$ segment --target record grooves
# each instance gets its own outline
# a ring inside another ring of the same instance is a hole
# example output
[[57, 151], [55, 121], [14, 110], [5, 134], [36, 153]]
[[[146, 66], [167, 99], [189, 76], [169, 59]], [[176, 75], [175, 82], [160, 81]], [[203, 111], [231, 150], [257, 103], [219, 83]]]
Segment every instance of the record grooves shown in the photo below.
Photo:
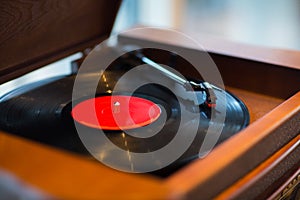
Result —
[[[125, 113], [135, 112], [137, 116], [122, 114], [122, 118], [129, 115], [136, 121], [130, 122], [127, 128], [126, 120], [122, 120], [117, 123], [108, 120], [103, 124], [99, 126], [83, 124], [74, 114], [76, 109], [72, 108], [72, 90], [76, 76], [72, 75], [52, 80], [43, 80], [47, 84], [35, 83], [11, 92], [8, 96], [0, 98], [0, 128], [6, 131], [54, 146], [82, 154], [90, 157], [89, 152], [85, 148], [79, 138], [74, 125], [82, 126], [88, 132], [96, 132], [101, 126], [109, 140], [119, 147], [126, 150], [139, 153], [154, 151], [161, 148], [173, 139], [179, 126], [181, 109], [177, 98], [170, 89], [156, 84], [148, 84], [143, 86], [136, 90], [132, 96], [135, 102], [131, 106], [138, 106], [125, 111]], [[107, 114], [100, 114], [94, 123], [102, 122], [101, 118], [114, 115], [120, 112], [120, 106], [125, 103], [121, 101], [130, 99], [125, 89], [113, 95], [107, 91], [113, 90], [115, 84], [125, 71], [119, 70], [108, 70], [103, 73], [109, 81], [104, 82], [100, 79], [96, 92], [96, 97], [89, 95], [93, 92], [90, 86], [90, 80], [94, 79], [97, 74], [93, 73], [85, 74], [83, 87], [87, 94], [82, 94], [83, 98], [75, 100], [75, 104], [80, 106], [89, 101], [97, 100], [99, 105], [103, 106], [100, 111]], [[225, 92], [226, 103], [226, 116], [223, 129], [220, 137], [218, 143], [222, 142], [236, 133], [249, 124], [249, 114], [245, 105], [236, 97], [228, 92]], [[191, 145], [185, 153], [172, 164], [154, 173], [163, 176], [168, 175], [180, 167], [194, 159], [198, 158], [199, 147], [204, 139], [210, 120], [209, 112], [201, 111], [199, 116], [200, 122], [196, 136]], [[221, 91], [213, 89], [219, 103], [222, 103]], [[157, 134], [142, 138], [136, 136], [153, 132], [153, 130], [158, 130]], [[131, 134], [124, 133], [121, 129], [127, 129]], [[110, 100], [115, 97], [119, 97], [118, 101]], [[192, 103], [187, 103], [187, 107], [193, 107]], [[188, 134], [189, 125], [190, 121], [186, 125]], [[112, 105], [111, 110], [106, 110]], [[72, 112], [75, 119], [75, 122], [72, 117]], [[19, 91], [25, 91], [23, 94]]]

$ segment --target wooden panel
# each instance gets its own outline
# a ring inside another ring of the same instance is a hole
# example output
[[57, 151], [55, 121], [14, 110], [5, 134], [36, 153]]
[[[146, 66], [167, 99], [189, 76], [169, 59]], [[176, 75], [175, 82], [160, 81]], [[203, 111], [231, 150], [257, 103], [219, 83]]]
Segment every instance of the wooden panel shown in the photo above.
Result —
[[241, 58], [235, 58], [230, 56], [226, 56], [218, 54], [211, 54], [214, 61], [218, 67], [225, 83], [225, 85], [248, 90], [253, 92], [271, 96], [279, 98], [286, 99], [290, 97], [300, 90], [300, 70], [292, 68], [288, 68], [283, 66], [279, 66], [268, 63], [258, 62], [254, 60], [248, 60]]
[[182, 34], [186, 34], [197, 42], [197, 45], [194, 41], [192, 44], [190, 39], [184, 39], [175, 34], [169, 34], [169, 33], [156, 28], [147, 27], [141, 26], [137, 26], [134, 31], [123, 32], [121, 37], [126, 37], [133, 38], [136, 40], [142, 39], [143, 40], [153, 41], [166, 44], [179, 46], [183, 47], [199, 49], [199, 45], [203, 46], [200, 50], [204, 49], [209, 52], [226, 56], [229, 56], [237, 58], [242, 58], [248, 60], [254, 60], [260, 62], [267, 63], [280, 66], [285, 66], [289, 68], [300, 69], [300, 62], [299, 58], [300, 54], [300, 51], [276, 49], [239, 43], [232, 41], [200, 33], [181, 32]]
[[244, 177], [231, 186], [219, 195], [218, 195], [216, 199], [245, 199], [246, 196], [248, 200], [249, 199], [266, 199], [272, 194], [291, 176], [299, 169], [300, 162], [297, 158], [300, 154], [300, 135], [299, 135], [273, 155]]
[[184, 195], [193, 198], [202, 196], [205, 199], [210, 199], [219, 193], [255, 168], [262, 162], [272, 155], [300, 133], [300, 92], [295, 95], [258, 120], [242, 131], [220, 145], [214, 150], [204, 159], [195, 161], [185, 168], [168, 179], [166, 183], [180, 195]]
[[97, 162], [88, 160], [84, 158], [53, 149], [30, 141], [0, 132], [0, 167], [12, 173], [23, 180], [49, 194], [60, 199], [167, 199], [167, 188], [159, 183], [161, 182], [153, 177], [149, 177], [123, 173], [113, 170], [102, 165]]
[[50, 0], [32, 1], [10, 0], [3, 0], [0, 5], [0, 65], [0, 83], [2, 83], [55, 60], [66, 56], [88, 46], [91, 46], [101, 41], [109, 35], [119, 6], [120, 0], [104, 1], [106, 0]]
[[[279, 98], [286, 99], [290, 97], [300, 90], [300, 58], [300, 52], [296, 51], [276, 50], [263, 47], [239, 44], [232, 42], [216, 39], [206, 35], [199, 35], [195, 37], [204, 48], [202, 48], [188, 40], [158, 29], [147, 29], [139, 28], [134, 31], [122, 34], [119, 38], [120, 42], [127, 44], [144, 45], [149, 47], [154, 46], [167, 49], [174, 49], [175, 53], [180, 46], [180, 51], [185, 53], [190, 56], [195, 57], [200, 57], [203, 49], [207, 50], [220, 72], [225, 85]], [[177, 64], [184, 67], [175, 68], [184, 75], [191, 76], [195, 76], [195, 70], [187, 69], [181, 63]], [[156, 55], [155, 59], [160, 59], [160, 55]]]

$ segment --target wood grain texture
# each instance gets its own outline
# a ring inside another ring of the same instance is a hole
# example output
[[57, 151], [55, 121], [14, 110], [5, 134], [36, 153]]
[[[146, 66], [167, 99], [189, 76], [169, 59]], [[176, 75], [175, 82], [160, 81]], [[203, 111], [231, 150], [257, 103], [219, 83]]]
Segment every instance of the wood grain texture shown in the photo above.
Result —
[[[300, 134], [291, 141], [277, 152], [249, 173], [216, 197], [217, 200], [226, 199], [256, 199], [267, 199], [272, 194], [291, 176], [299, 169], [300, 160], [298, 161], [294, 157], [300, 156]], [[268, 184], [261, 185], [261, 181], [268, 181]], [[293, 159], [289, 159], [290, 156]], [[276, 173], [276, 176], [273, 174]], [[284, 168], [288, 168], [287, 170]]]
[[12, 173], [22, 180], [40, 189], [44, 192], [60, 199], [150, 199], [167, 199], [168, 192], [167, 187], [161, 184], [159, 180], [149, 176], [143, 176], [131, 174], [127, 174], [113, 170], [104, 166], [97, 162], [88, 160], [78, 156], [60, 151], [20, 138], [0, 132], [0, 168], [8, 171]]
[[110, 33], [120, 2], [119, 0], [106, 1], [102, 0], [44, 0], [38, 1], [24, 0], [3, 0], [0, 5], [0, 58], [1, 62], [0, 67], [0, 83], [2, 83], [39, 67], [53, 61], [71, 54], [88, 46], [93, 46], [108, 37]]

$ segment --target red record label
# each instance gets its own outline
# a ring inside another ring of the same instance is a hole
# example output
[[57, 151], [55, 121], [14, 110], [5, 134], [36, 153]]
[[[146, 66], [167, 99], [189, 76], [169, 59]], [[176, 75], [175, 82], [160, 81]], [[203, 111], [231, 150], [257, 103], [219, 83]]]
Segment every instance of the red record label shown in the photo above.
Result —
[[102, 129], [105, 130], [121, 130], [132, 129], [148, 125], [158, 119], [161, 113], [161, 110], [159, 106], [151, 101], [143, 98], [130, 96], [120, 95], [115, 95], [113, 96], [106, 96], [98, 97], [86, 100], [76, 105], [72, 110], [72, 116], [74, 120], [80, 123], [89, 127]]

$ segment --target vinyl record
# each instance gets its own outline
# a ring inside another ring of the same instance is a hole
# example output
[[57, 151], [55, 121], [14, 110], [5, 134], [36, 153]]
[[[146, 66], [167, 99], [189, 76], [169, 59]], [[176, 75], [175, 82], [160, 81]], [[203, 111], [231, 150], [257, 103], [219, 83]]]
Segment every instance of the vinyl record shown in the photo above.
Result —
[[[105, 71], [101, 77], [105, 76], [105, 81], [100, 78], [96, 92], [92, 90], [91, 83], [99, 74], [93, 73], [85, 74], [81, 76], [83, 91], [82, 98], [76, 99], [72, 102], [72, 92], [75, 79], [75, 75], [48, 80], [32, 84], [11, 92], [0, 100], [0, 127], [4, 130], [28, 138], [33, 139], [54, 146], [75, 152], [90, 156], [89, 152], [85, 148], [79, 138], [74, 124], [83, 127], [87, 133], [96, 134], [99, 128], [104, 130], [106, 136], [113, 143], [119, 147], [127, 151], [139, 153], [154, 151], [161, 148], [173, 139], [179, 126], [181, 109], [178, 99], [169, 88], [164, 87], [157, 84], [148, 84], [141, 87], [128, 97], [128, 93], [125, 85], [121, 90], [113, 94], [126, 99], [132, 97], [137, 101], [142, 104], [142, 107], [146, 106], [145, 113], [149, 113], [150, 109], [154, 109], [154, 114], [139, 121], [128, 125], [131, 127], [116, 127], [116, 124], [108, 126], [93, 126], [75, 118], [74, 115], [74, 110], [77, 106], [92, 100], [98, 99], [101, 106], [104, 100], [113, 98], [111, 93], [116, 83], [125, 71], [117, 70], [119, 71]], [[230, 137], [245, 127], [249, 122], [249, 115], [246, 106], [235, 96], [227, 92], [223, 101], [221, 93], [225, 91], [215, 90], [214, 91], [219, 103], [226, 102], [226, 116], [222, 132], [218, 142], [219, 143]], [[168, 175], [190, 161], [198, 158], [199, 149], [204, 138], [210, 121], [210, 115], [205, 111], [201, 111], [199, 115], [200, 121], [198, 128], [197, 134], [192, 144], [180, 158], [170, 165], [153, 173], [163, 176]], [[151, 137], [134, 137], [153, 132], [154, 130], [159, 132]], [[101, 115], [96, 120], [105, 121], [107, 115]], [[193, 123], [192, 120], [185, 125], [187, 134], [189, 131], [189, 123]], [[103, 112], [107, 112], [110, 106], [104, 105]], [[139, 109], [129, 109], [128, 110], [139, 114]], [[188, 101], [186, 108], [193, 107], [192, 103]], [[109, 112], [110, 116], [114, 109], [120, 109], [113, 106]], [[107, 157], [111, 153], [107, 150]], [[127, 129], [126, 134], [122, 129]], [[72, 108], [72, 103], [76, 105]], [[160, 110], [165, 111], [160, 114]]]

